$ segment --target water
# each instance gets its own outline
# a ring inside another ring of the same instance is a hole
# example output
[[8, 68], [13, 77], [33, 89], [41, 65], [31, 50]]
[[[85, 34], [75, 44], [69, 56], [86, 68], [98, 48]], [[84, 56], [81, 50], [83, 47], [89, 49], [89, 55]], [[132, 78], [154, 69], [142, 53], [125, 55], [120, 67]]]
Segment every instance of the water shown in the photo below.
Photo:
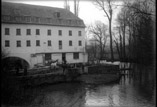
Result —
[[22, 97], [24, 97], [24, 99], [20, 101], [19, 102], [16, 106], [23, 107], [118, 107], [149, 107], [154, 107], [155, 105], [155, 97], [156, 91], [154, 71], [151, 67], [147, 67], [136, 65], [129, 65], [129, 67], [132, 66], [133, 70], [131, 71], [130, 75], [122, 76], [121, 80], [117, 83], [107, 84], [101, 84], [97, 85], [78, 83], [65, 83], [53, 85], [49, 85], [41, 86], [35, 88], [31, 88], [25, 89], [25, 93], [28, 93]]

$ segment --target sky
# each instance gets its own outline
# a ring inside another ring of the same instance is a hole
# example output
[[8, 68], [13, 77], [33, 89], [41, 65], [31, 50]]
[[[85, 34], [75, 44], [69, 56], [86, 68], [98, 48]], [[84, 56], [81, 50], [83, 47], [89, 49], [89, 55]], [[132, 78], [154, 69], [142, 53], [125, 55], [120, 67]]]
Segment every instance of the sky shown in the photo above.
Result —
[[[90, 1], [86, 1], [80, 0], [79, 5], [79, 18], [81, 18], [84, 22], [86, 26], [92, 24], [96, 22], [94, 21], [100, 21], [107, 25], [108, 25], [108, 20], [106, 16], [105, 18], [105, 13], [101, 10], [95, 5], [94, 4], [92, 0]], [[36, 5], [50, 6], [55, 7], [64, 8], [64, 0], [57, 0], [59, 1], [51, 0], [3, 0], [1, 1], [11, 2], [20, 3], [24, 3]], [[113, 24], [111, 25], [116, 26], [116, 21], [115, 21], [117, 14], [120, 10], [120, 7], [118, 7], [114, 9], [113, 20]], [[70, 7], [70, 11], [74, 13], [74, 2], [71, 0], [69, 2]], [[118, 2], [116, 3], [120, 3], [122, 2]]]

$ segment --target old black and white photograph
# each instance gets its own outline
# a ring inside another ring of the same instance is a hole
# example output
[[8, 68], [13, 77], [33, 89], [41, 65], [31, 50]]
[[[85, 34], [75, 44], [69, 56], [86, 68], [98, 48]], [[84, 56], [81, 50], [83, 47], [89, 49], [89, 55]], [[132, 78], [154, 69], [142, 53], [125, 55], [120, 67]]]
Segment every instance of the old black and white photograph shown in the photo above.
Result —
[[156, 23], [156, 0], [1, 0], [1, 106], [4, 107], [155, 107], [156, 105]]

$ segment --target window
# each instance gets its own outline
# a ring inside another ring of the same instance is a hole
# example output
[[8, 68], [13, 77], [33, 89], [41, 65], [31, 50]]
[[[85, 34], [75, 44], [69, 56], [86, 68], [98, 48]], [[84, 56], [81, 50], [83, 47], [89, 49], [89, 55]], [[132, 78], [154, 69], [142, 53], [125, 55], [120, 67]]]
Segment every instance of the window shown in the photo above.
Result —
[[69, 41], [69, 46], [72, 46], [72, 41]]
[[62, 30], [59, 30], [58, 33], [59, 36], [63, 35], [62, 34]]
[[51, 35], [51, 30], [48, 30], [47, 33], [47, 35]]
[[21, 47], [21, 41], [17, 41], [17, 47]]
[[9, 28], [5, 28], [5, 35], [9, 35], [10, 33], [10, 29]]
[[73, 53], [73, 59], [79, 59], [79, 53]]
[[36, 35], [40, 35], [40, 30], [38, 29], [36, 29]]
[[78, 31], [78, 35], [81, 36], [82, 36], [82, 32], [80, 31]]
[[48, 46], [51, 46], [51, 40], [48, 40]]
[[10, 41], [9, 40], [5, 40], [5, 47], [9, 47], [10, 45]]
[[29, 16], [25, 16], [25, 18], [26, 22], [30, 22], [31, 21], [31, 17]]
[[39, 17], [34, 17], [34, 20], [33, 21], [37, 23], [39, 22]]
[[51, 60], [51, 53], [45, 53], [45, 58], [46, 62], [47, 60]]
[[31, 35], [31, 29], [27, 29], [26, 32], [27, 35]]
[[57, 13], [57, 18], [61, 17], [60, 16], [60, 13], [58, 11]]
[[16, 22], [20, 22], [21, 21], [21, 17], [17, 16], [13, 17], [15, 18]]
[[55, 12], [55, 16], [56, 18], [60, 18], [60, 12]]
[[16, 29], [16, 35], [21, 35], [21, 29]]
[[69, 36], [72, 36], [72, 32], [73, 31], [69, 30]]
[[62, 41], [59, 41], [59, 49], [62, 49]]
[[31, 46], [31, 44], [30, 40], [27, 40], [26, 42], [26, 46], [29, 47]]
[[36, 40], [36, 46], [40, 46], [40, 40]]
[[78, 42], [79, 46], [82, 46], [82, 41], [80, 41]]

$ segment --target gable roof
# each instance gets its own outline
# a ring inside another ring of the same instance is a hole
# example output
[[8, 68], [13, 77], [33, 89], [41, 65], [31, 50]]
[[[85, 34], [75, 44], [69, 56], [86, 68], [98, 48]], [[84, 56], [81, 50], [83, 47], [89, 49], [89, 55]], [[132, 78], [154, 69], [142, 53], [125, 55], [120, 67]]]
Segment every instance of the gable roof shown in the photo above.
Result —
[[[85, 26], [82, 20], [71, 12], [65, 9], [59, 8], [50, 7], [44, 6], [30, 5], [26, 4], [16, 3], [2, 2], [2, 16], [7, 16], [4, 18], [2, 18], [2, 22], [6, 22], [19, 23], [27, 23], [24, 20], [19, 22], [18, 19], [16, 20], [17, 17], [22, 19], [23, 16], [23, 18], [28, 17], [30, 17], [31, 21], [28, 23], [41, 24], [59, 25], [70, 26], [86, 27]], [[49, 19], [56, 22], [58, 21], [60, 23], [49, 23], [52, 21], [46, 21]], [[37, 19], [39, 19], [39, 21], [32, 21], [36, 18]], [[11, 20], [6, 21], [7, 17]], [[41, 20], [46, 20], [42, 22]], [[73, 24], [71, 23], [74, 22]], [[68, 22], [69, 21], [71, 22]], [[40, 23], [41, 22], [43, 23]]]

